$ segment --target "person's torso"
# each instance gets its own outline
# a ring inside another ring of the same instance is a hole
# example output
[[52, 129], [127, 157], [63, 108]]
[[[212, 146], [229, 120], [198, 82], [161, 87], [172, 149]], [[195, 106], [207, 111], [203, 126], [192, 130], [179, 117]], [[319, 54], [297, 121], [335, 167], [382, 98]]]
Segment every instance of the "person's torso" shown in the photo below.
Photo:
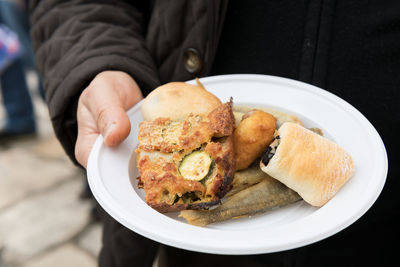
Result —
[[[400, 169], [396, 162], [400, 159], [398, 151], [395, 147], [400, 120], [400, 92], [400, 77], [397, 73], [400, 68], [400, 6], [397, 1], [340, 1], [330, 0], [280, 1], [230, 0], [226, 9], [226, 1], [184, 1], [172, 2], [164, 1], [162, 6], [155, 5], [156, 14], [151, 17], [147, 42], [159, 70], [161, 82], [184, 80], [211, 75], [242, 73], [254, 73], [280, 76], [298, 80], [318, 86], [335, 94], [347, 101], [361, 111], [377, 129], [386, 145], [389, 158], [389, 172], [387, 182], [382, 194], [371, 210], [343, 234], [351, 235], [356, 228], [365, 231], [371, 227], [380, 227], [380, 231], [375, 233], [374, 238], [381, 243], [394, 227], [393, 215], [398, 215], [398, 210], [392, 204], [396, 202], [396, 190], [399, 184]], [[339, 234], [329, 240], [341, 239]]]
[[[397, 73], [400, 68], [400, 4], [396, 1], [346, 1], [322, 0], [292, 1], [288, 0], [278, 1], [247, 1], [231, 0], [229, 3], [219, 44], [210, 75], [241, 73], [253, 73], [273, 75], [294, 79], [318, 86], [339, 96], [361, 111], [379, 132], [386, 146], [389, 160], [389, 172], [385, 187], [379, 199], [369, 211], [357, 222], [339, 234], [314, 246], [321, 255], [315, 258], [321, 259], [328, 256], [345, 257], [353, 254], [359, 256], [365, 254], [368, 260], [378, 260], [380, 252], [390, 253], [385, 243], [395, 235], [397, 227], [393, 218], [399, 215], [398, 209], [393, 206], [397, 199], [397, 190], [399, 186], [400, 170], [398, 162], [400, 156], [396, 146], [397, 134], [400, 124], [400, 77]], [[336, 248], [342, 246], [342, 251], [333, 251], [333, 243]], [[348, 135], [357, 140], [350, 131]], [[379, 242], [383, 246], [375, 246]]]

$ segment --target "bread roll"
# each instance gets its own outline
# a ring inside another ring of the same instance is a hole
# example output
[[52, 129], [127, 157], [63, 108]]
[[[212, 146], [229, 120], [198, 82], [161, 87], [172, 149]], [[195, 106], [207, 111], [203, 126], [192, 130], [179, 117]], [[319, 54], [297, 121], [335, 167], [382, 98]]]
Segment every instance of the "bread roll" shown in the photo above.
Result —
[[354, 164], [350, 154], [333, 142], [295, 123], [286, 122], [279, 128], [277, 142], [273, 142], [263, 155], [260, 164], [262, 170], [298, 193], [305, 201], [314, 206], [321, 206], [328, 202], [354, 173]]
[[206, 90], [197, 79], [197, 85], [193, 85], [182, 82], [172, 82], [158, 87], [149, 94], [143, 102], [142, 107], [142, 113], [145, 120], [153, 120], [159, 117], [164, 117], [169, 118], [172, 120], [176, 120], [183, 119], [191, 113], [194, 114], [204, 115], [209, 113], [223, 103], [214, 95]]

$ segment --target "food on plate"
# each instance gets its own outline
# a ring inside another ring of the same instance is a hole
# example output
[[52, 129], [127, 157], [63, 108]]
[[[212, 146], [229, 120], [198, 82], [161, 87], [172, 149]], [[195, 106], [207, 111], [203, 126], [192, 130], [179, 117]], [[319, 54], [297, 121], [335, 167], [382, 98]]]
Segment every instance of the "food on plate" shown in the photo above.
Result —
[[245, 114], [235, 130], [233, 135], [236, 161], [236, 170], [241, 170], [247, 168], [256, 158], [260, 157], [262, 153], [271, 142], [275, 131], [276, 123], [276, 118], [270, 114], [260, 110], [251, 110]]
[[[303, 124], [299, 118], [295, 115], [283, 112], [272, 108], [260, 107], [256, 107], [256, 109], [261, 110], [270, 114], [276, 118], [276, 127], [279, 128], [283, 123], [287, 122], [291, 122], [303, 125]], [[239, 117], [241, 113], [242, 114], [244, 115], [246, 113], [254, 109], [255, 109], [255, 107], [251, 107], [239, 105], [235, 105], [234, 108], [234, 113], [235, 111], [237, 117]]]
[[321, 136], [324, 136], [322, 129], [313, 127], [314, 128], [308, 128], [308, 129]]
[[353, 175], [354, 165], [351, 156], [336, 144], [323, 137], [320, 128], [305, 129], [297, 116], [269, 108], [258, 108], [242, 106], [233, 106], [232, 99], [224, 104], [215, 96], [206, 90], [198, 79], [197, 85], [175, 82], [161, 86], [148, 95], [142, 105], [143, 122], [139, 126], [137, 154], [136, 160], [140, 176], [138, 186], [144, 189], [146, 204], [161, 212], [181, 211], [180, 216], [184, 218], [191, 224], [201, 226], [230, 219], [248, 216], [284, 206], [302, 199], [314, 206], [321, 206], [331, 199], [346, 181]]
[[188, 113], [186, 117], [179, 119], [172, 119], [168, 117], [158, 117], [152, 120], [144, 121], [140, 124], [138, 137], [139, 145], [136, 150], [137, 156], [137, 165], [140, 173], [139, 184], [145, 191], [145, 201], [152, 207], [160, 212], [179, 211], [185, 209], [205, 209], [218, 203], [231, 187], [235, 167], [233, 145], [234, 119], [232, 109], [232, 98], [231, 101], [220, 105], [207, 114]]
[[235, 121], [235, 127], [237, 127], [241, 121], [243, 116], [245, 113], [235, 111], [233, 112]]
[[255, 161], [252, 165], [245, 169], [244, 170], [236, 171], [232, 182], [232, 189], [226, 194], [225, 198], [227, 198], [239, 192], [240, 191], [260, 182], [268, 175], [261, 170], [259, 166], [259, 160], [255, 160]]
[[354, 173], [354, 164], [351, 155], [335, 143], [305, 128], [298, 124], [287, 122], [282, 125], [278, 130], [278, 134], [275, 139], [263, 154], [260, 164], [262, 170], [295, 191], [308, 203], [314, 206], [321, 206], [328, 202]]
[[188, 180], [201, 181], [207, 176], [210, 171], [211, 166], [213, 161], [210, 155], [205, 151], [199, 150], [191, 153], [183, 158], [179, 166], [179, 172], [184, 178]]
[[197, 80], [197, 85], [193, 85], [182, 82], [172, 82], [160, 86], [151, 92], [143, 101], [141, 109], [144, 120], [153, 120], [160, 117], [169, 118], [172, 120], [182, 119], [189, 115], [190, 113], [198, 115], [206, 115], [223, 103], [214, 95], [206, 90], [199, 80]]
[[263, 178], [260, 182], [245, 189], [227, 198], [225, 202], [214, 209], [210, 210], [185, 210], [181, 212], [179, 216], [185, 218], [189, 224], [200, 226], [205, 226], [212, 223], [224, 221], [234, 218], [249, 216], [293, 203], [302, 199], [298, 194], [281, 183], [265, 174]]

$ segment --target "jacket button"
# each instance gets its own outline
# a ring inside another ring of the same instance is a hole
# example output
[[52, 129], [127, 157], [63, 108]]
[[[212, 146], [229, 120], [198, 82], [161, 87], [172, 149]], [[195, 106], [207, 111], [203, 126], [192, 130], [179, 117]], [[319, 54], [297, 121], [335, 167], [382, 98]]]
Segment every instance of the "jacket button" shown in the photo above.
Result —
[[188, 48], [184, 53], [184, 62], [186, 70], [190, 73], [195, 74], [200, 72], [202, 68], [202, 61], [200, 57], [199, 53], [196, 49], [192, 48]]

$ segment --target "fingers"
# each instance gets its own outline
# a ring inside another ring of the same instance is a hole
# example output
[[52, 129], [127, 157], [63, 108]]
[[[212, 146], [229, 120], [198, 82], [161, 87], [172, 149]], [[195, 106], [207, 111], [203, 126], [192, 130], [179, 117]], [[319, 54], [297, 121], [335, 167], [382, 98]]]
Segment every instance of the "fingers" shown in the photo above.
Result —
[[75, 158], [82, 166], [86, 168], [89, 155], [92, 148], [99, 134], [97, 127], [92, 115], [85, 105], [83, 105], [81, 100], [80, 102], [79, 100], [77, 113], [78, 129], [78, 134], [76, 143], [75, 148]]
[[82, 94], [82, 101], [83, 105], [90, 113], [95, 123], [95, 127], [99, 133], [103, 135], [106, 145], [112, 146], [119, 143], [129, 134], [130, 128], [130, 124], [125, 111], [123, 102], [118, 93], [106, 84], [100, 84], [94, 88], [90, 88]]
[[88, 109], [96, 122], [97, 128], [104, 138], [106, 146], [114, 146], [120, 143], [129, 135], [130, 129], [130, 122], [125, 110], [127, 110], [141, 99], [141, 93], [136, 83], [128, 76], [119, 72], [108, 72], [95, 78], [88, 88], [88, 90], [84, 92], [83, 103]]
[[129, 135], [131, 127], [126, 111], [141, 99], [142, 95], [138, 86], [130, 76], [122, 72], [112, 71], [100, 73], [83, 92], [79, 100], [77, 113], [78, 127], [78, 136], [75, 149], [75, 156], [79, 163], [86, 167], [89, 154], [96, 139], [99, 134], [103, 135], [104, 139], [104, 143], [108, 146], [114, 146], [119, 144]]

